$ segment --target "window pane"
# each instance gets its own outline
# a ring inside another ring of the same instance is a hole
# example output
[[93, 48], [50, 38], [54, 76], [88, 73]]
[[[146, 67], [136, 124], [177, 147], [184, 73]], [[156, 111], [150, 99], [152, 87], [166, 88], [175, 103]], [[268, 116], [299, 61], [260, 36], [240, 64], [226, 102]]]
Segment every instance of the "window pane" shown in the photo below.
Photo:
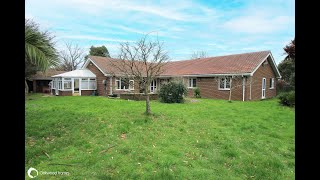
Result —
[[130, 80], [129, 89], [134, 89], [134, 81], [132, 80]]
[[272, 78], [270, 78], [270, 82], [269, 87], [272, 88]]
[[82, 78], [82, 81], [88, 81], [88, 79], [86, 78]]
[[224, 89], [224, 86], [225, 80], [226, 79], [222, 78], [220, 80], [220, 88], [223, 89]]
[[193, 79], [189, 78], [189, 87], [192, 87], [192, 80]]
[[193, 87], [196, 87], [196, 79], [194, 77], [193, 82]]
[[95, 89], [96, 87], [96, 82], [94, 81], [90, 81], [89, 84], [89, 89]]
[[71, 81], [64, 81], [64, 89], [71, 89]]
[[62, 81], [60, 79], [58, 85], [59, 86], [58, 89], [62, 89]]
[[94, 78], [90, 78], [90, 81], [95, 81], [97, 79]]
[[117, 89], [120, 89], [120, 81], [118, 80], [117, 79], [116, 84]]
[[121, 89], [128, 89], [129, 87], [129, 81], [125, 79], [121, 79]]
[[81, 81], [81, 89], [88, 89], [88, 81]]
[[65, 81], [71, 81], [71, 78], [64, 78]]
[[226, 80], [226, 87], [224, 88], [230, 88], [230, 78], [226, 78], [225, 82]]

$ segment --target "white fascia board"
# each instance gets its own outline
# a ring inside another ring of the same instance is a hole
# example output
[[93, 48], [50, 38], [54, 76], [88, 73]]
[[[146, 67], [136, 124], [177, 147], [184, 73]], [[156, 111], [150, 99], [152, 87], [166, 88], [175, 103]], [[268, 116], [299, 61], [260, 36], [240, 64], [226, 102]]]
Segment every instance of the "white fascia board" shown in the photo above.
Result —
[[274, 59], [271, 53], [270, 54], [271, 58], [274, 66], [279, 76], [280, 79], [282, 77], [277, 67]]
[[266, 59], [270, 56], [272, 60], [272, 65], [273, 63], [272, 67], [273, 65], [276, 70], [276, 72], [277, 72], [279, 77], [277, 78], [281, 78], [281, 75], [276, 65], [273, 57], [271, 53], [269, 53], [259, 64], [253, 71], [254, 72], [250, 73], [250, 76], [254, 76], [253, 75], [262, 64]]
[[210, 77], [225, 76], [248, 76], [251, 74], [249, 73], [240, 73], [238, 74], [204, 74], [188, 75], [182, 75], [178, 76], [178, 75], [173, 76], [167, 75], [169, 76], [157, 76], [160, 78], [178, 77]]
[[100, 72], [104, 74], [106, 76], [112, 76], [109, 74], [107, 74], [102, 71], [103, 70], [99, 68], [101, 67], [97, 66], [97, 65], [94, 61], [90, 59], [90, 58], [89, 56], [86, 62], [83, 66], [83, 68], [86, 68], [86, 70], [89, 63], [90, 62], [91, 62], [98, 68]]
[[232, 74], [207, 74], [191, 75], [183, 75], [183, 77], [208, 77], [223, 76], [243, 76], [250, 75], [250, 73], [240, 73], [236, 74], [238, 73], [234, 73]]

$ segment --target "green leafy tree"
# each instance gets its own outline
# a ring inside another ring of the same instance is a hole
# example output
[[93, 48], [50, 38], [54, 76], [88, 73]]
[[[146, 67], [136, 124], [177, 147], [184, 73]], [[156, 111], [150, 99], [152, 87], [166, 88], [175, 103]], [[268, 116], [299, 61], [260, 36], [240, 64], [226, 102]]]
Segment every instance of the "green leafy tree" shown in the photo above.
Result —
[[279, 63], [278, 68], [283, 79], [285, 83], [292, 87], [295, 87], [295, 39], [289, 43], [289, 44], [284, 47], [285, 55], [286, 55], [285, 59], [281, 62]]
[[[54, 46], [53, 38], [55, 38], [47, 31], [41, 32], [39, 29], [39, 25], [32, 21], [27, 19], [25, 19], [25, 57], [26, 71], [25, 76], [26, 74], [25, 81], [28, 76], [29, 76], [36, 73], [37, 70], [46, 71], [49, 67], [57, 65], [59, 61], [58, 58], [58, 54]], [[25, 88], [26, 93], [28, 92], [28, 88], [26, 80], [25, 82]]]
[[295, 38], [290, 42], [292, 43], [290, 43], [284, 47], [284, 49], [286, 56], [285, 58], [286, 60], [290, 60], [294, 61], [295, 59]]
[[[97, 47], [91, 46], [90, 48], [89, 55], [96, 56], [109, 57], [110, 59], [110, 55], [108, 49], [103, 45], [104, 46]], [[85, 58], [87, 59], [88, 58], [88, 54]]]

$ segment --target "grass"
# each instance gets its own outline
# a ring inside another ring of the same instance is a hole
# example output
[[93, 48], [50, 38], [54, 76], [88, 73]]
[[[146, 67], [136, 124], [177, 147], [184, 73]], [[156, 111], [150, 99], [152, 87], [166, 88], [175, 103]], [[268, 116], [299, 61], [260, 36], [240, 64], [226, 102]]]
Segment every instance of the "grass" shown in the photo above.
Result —
[[61, 176], [57, 178], [68, 179], [295, 179], [295, 153], [294, 110], [287, 107], [280, 106], [276, 99], [248, 102], [240, 102], [236, 101], [229, 103], [225, 100], [199, 99], [181, 104], [163, 104], [156, 101], [151, 101], [151, 108], [153, 115], [148, 117], [143, 114], [145, 109], [145, 102], [129, 101], [118, 99], [110, 99], [103, 97], [43, 97], [39, 93], [26, 97], [25, 144], [25, 168], [34, 167], [39, 171], [39, 178], [55, 179], [59, 176], [40, 175], [40, 171], [55, 172], [70, 172], [69, 176]]

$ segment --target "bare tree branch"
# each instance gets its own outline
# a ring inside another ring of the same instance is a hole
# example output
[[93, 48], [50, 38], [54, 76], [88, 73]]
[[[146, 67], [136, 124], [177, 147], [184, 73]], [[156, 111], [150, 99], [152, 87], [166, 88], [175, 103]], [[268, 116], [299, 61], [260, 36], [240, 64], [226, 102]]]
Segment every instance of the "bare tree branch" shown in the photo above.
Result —
[[146, 96], [146, 113], [149, 114], [151, 113], [149, 101], [149, 87], [151, 82], [165, 70], [162, 67], [166, 64], [169, 59], [167, 53], [163, 48], [163, 43], [160, 43], [158, 39], [155, 41], [148, 41], [148, 34], [135, 43], [131, 44], [129, 42], [121, 43], [120, 46], [119, 60], [112, 60], [110, 61], [114, 70], [115, 71], [111, 73], [116, 76], [120, 76], [133, 79], [139, 83], [140, 87], [143, 91]]
[[84, 62], [84, 50], [77, 45], [78, 44], [73, 44], [72, 42], [68, 42], [66, 43], [65, 44], [65, 50], [61, 51], [59, 55], [61, 62], [58, 68], [58, 69], [67, 71], [71, 71], [77, 69], [77, 68], [80, 64]]
[[195, 59], [208, 57], [208, 56], [206, 51], [197, 51], [193, 52], [193, 54], [191, 55], [191, 59]]

